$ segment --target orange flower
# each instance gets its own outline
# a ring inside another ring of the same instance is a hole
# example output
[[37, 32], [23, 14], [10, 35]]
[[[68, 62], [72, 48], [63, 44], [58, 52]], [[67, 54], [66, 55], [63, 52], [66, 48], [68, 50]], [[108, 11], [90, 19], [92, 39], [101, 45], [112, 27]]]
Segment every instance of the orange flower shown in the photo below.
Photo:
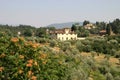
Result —
[[28, 67], [32, 67], [32, 65], [33, 64], [29, 63], [25, 65]]
[[18, 72], [20, 74], [24, 73], [22, 72], [24, 71], [20, 69]]
[[26, 76], [30, 77], [34, 74], [33, 73], [32, 71], [28, 71], [28, 75]]
[[46, 60], [41, 63], [45, 64], [47, 63], [47, 60]]
[[33, 49], [34, 48], [36, 48], [40, 45], [37, 43], [36, 43], [32, 44]]
[[25, 46], [32, 45], [33, 44], [32, 41], [29, 41], [25, 43]]
[[31, 79], [32, 80], [37, 80], [37, 77], [36, 76], [32, 76]]
[[32, 64], [33, 63], [33, 59], [31, 59], [27, 61], [28, 63]]
[[27, 44], [28, 45], [32, 45], [34, 43], [32, 41], [28, 41]]
[[4, 67], [0, 67], [0, 71], [1, 73], [4, 69]]
[[19, 41], [19, 39], [15, 37], [10, 39], [12, 40], [11, 41], [15, 43]]
[[28, 46], [28, 45], [34, 48], [37, 48], [39, 45], [39, 43], [34, 43], [31, 41], [29, 41], [24, 44], [27, 46]]
[[33, 59], [31, 59], [26, 62], [29, 62], [25, 65], [28, 67], [32, 67], [33, 61]]
[[24, 59], [24, 56], [23, 55], [19, 55], [20, 60], [21, 59]]
[[6, 56], [3, 52], [0, 56], [0, 58], [2, 58]]
[[47, 56], [48, 55], [44, 53], [40, 55], [40, 58], [45, 59]]

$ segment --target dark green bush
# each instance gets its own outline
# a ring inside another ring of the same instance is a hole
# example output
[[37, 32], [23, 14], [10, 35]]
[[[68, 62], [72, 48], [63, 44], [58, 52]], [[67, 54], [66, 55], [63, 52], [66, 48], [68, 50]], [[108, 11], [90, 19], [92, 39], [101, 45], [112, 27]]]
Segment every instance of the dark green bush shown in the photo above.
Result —
[[56, 45], [56, 41], [55, 40], [51, 40], [50, 43], [50, 47], [55, 47]]
[[76, 48], [81, 52], [82, 52], [85, 46], [80, 42], [82, 41], [77, 41], [76, 44]]
[[62, 42], [60, 47], [64, 52], [68, 49], [69, 51], [71, 48], [71, 43], [66, 41], [67, 42]]
[[114, 55], [115, 55], [116, 58], [120, 58], [120, 50], [118, 51], [116, 51]]

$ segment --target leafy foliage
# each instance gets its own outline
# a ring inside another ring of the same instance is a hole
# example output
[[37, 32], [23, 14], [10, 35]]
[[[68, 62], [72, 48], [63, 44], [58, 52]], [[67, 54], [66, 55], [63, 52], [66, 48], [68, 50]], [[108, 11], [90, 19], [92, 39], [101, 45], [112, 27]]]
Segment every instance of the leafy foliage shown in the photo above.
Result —
[[[91, 78], [95, 80], [101, 79], [100, 80], [112, 79], [112, 78], [117, 80], [118, 79], [119, 80], [120, 70], [119, 66], [113, 67], [115, 66], [109, 67], [112, 65], [106, 60], [100, 63], [97, 63], [94, 59], [95, 54], [97, 54], [97, 52], [104, 52], [105, 49], [104, 49], [105, 47], [108, 48], [108, 49], [113, 48], [116, 50], [120, 49], [119, 48], [118, 46], [119, 42], [118, 41], [113, 39], [114, 38], [104, 39], [89, 39], [81, 41], [78, 41], [80, 40], [74, 42], [72, 41], [67, 41], [63, 42], [54, 40], [53, 43], [51, 39], [50, 43], [51, 47], [46, 45], [47, 46], [41, 46], [42, 44], [46, 44], [46, 42], [41, 43], [40, 44], [38, 39], [32, 41], [26, 38], [22, 37], [12, 37], [4, 33], [0, 33], [0, 79], [5, 80], [3, 79], [10, 80], [15, 80], [15, 79], [19, 80], [23, 79], [21, 80], [77, 80], [81, 79], [83, 80], [87, 80]], [[85, 57], [81, 55], [81, 52], [85, 51], [83, 52], [89, 52], [94, 51], [94, 56], [91, 56]], [[59, 48], [61, 49], [57, 52], [53, 50], [52, 50], [54, 46]], [[48, 44], [50, 42], [46, 40], [45, 40]], [[100, 51], [97, 49], [98, 48], [102, 50], [103, 51]], [[95, 45], [97, 44], [97, 47], [96, 49]], [[108, 46], [104, 46], [106, 45], [110, 45]], [[101, 45], [104, 44], [106, 44], [105, 45]], [[109, 54], [109, 52], [106, 53]], [[99, 43], [98, 45], [97, 42]], [[100, 48], [103, 47], [104, 47], [104, 48]]]

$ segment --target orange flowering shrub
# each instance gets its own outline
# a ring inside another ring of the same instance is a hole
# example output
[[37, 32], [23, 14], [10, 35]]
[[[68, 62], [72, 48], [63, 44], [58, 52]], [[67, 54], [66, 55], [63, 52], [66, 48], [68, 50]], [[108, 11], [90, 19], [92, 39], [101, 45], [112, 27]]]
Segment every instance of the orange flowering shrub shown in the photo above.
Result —
[[31, 79], [32, 80], [37, 80], [37, 77], [36, 76], [32, 76]]
[[1, 73], [4, 69], [4, 67], [0, 67], [0, 71]]
[[33, 43], [32, 46], [33, 48], [37, 48], [39, 45], [39, 43]]
[[35, 48], [39, 47], [39, 43], [34, 43], [31, 41], [29, 41], [25, 43], [26, 46], [30, 46], [34, 48]]
[[25, 65], [28, 67], [32, 67], [32, 64], [29, 63]]
[[20, 69], [18, 72], [20, 74], [22, 74], [24, 71]]
[[39, 43], [34, 42], [25, 40], [25, 38], [21, 37], [9, 37], [7, 38], [3, 36], [3, 38], [0, 38], [0, 67], [0, 78], [3, 80], [35, 80], [62, 80], [62, 79], [65, 75], [66, 69], [66, 65], [60, 65], [59, 62], [60, 57], [56, 58], [54, 58], [54, 56], [51, 51], [45, 52], [45, 51], [41, 49], [43, 48], [39, 46]]
[[43, 59], [47, 58], [47, 54], [43, 53], [39, 55], [41, 56], [38, 58]]
[[3, 52], [0, 56], [0, 58], [2, 58], [6, 56]]
[[15, 37], [10, 39], [12, 40], [11, 41], [15, 43], [19, 41], [19, 39]]
[[27, 76], [27, 77], [31, 77], [33, 74], [33, 72], [32, 71], [28, 71]]
[[23, 55], [19, 55], [20, 60], [21, 59], [24, 59], [24, 56]]
[[28, 59], [26, 66], [28, 67], [32, 67], [33, 63], [33, 60], [31, 58], [29, 61]]
[[45, 60], [41, 63], [46, 64], [47, 62], [47, 60]]
[[27, 61], [30, 65], [31, 64], [33, 63], [33, 59], [31, 59]]

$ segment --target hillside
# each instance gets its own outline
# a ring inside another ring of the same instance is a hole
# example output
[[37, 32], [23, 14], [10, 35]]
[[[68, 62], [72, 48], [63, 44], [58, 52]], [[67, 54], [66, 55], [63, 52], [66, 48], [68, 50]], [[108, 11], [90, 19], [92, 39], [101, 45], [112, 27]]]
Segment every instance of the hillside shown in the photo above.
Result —
[[4, 32], [0, 32], [0, 79], [3, 80], [120, 80], [120, 45], [120, 36], [115, 36], [101, 37], [89, 37], [84, 40], [60, 41], [52, 39], [43, 38], [35, 37], [37, 38], [30, 37], [16, 36], [16, 37], [9, 35]]
[[72, 25], [72, 24], [79, 23], [81, 26], [82, 24], [82, 22], [67, 22], [65, 23], [57, 23], [48, 25], [47, 27], [55, 27], [57, 29], [65, 28], [66, 27], [70, 28]]

